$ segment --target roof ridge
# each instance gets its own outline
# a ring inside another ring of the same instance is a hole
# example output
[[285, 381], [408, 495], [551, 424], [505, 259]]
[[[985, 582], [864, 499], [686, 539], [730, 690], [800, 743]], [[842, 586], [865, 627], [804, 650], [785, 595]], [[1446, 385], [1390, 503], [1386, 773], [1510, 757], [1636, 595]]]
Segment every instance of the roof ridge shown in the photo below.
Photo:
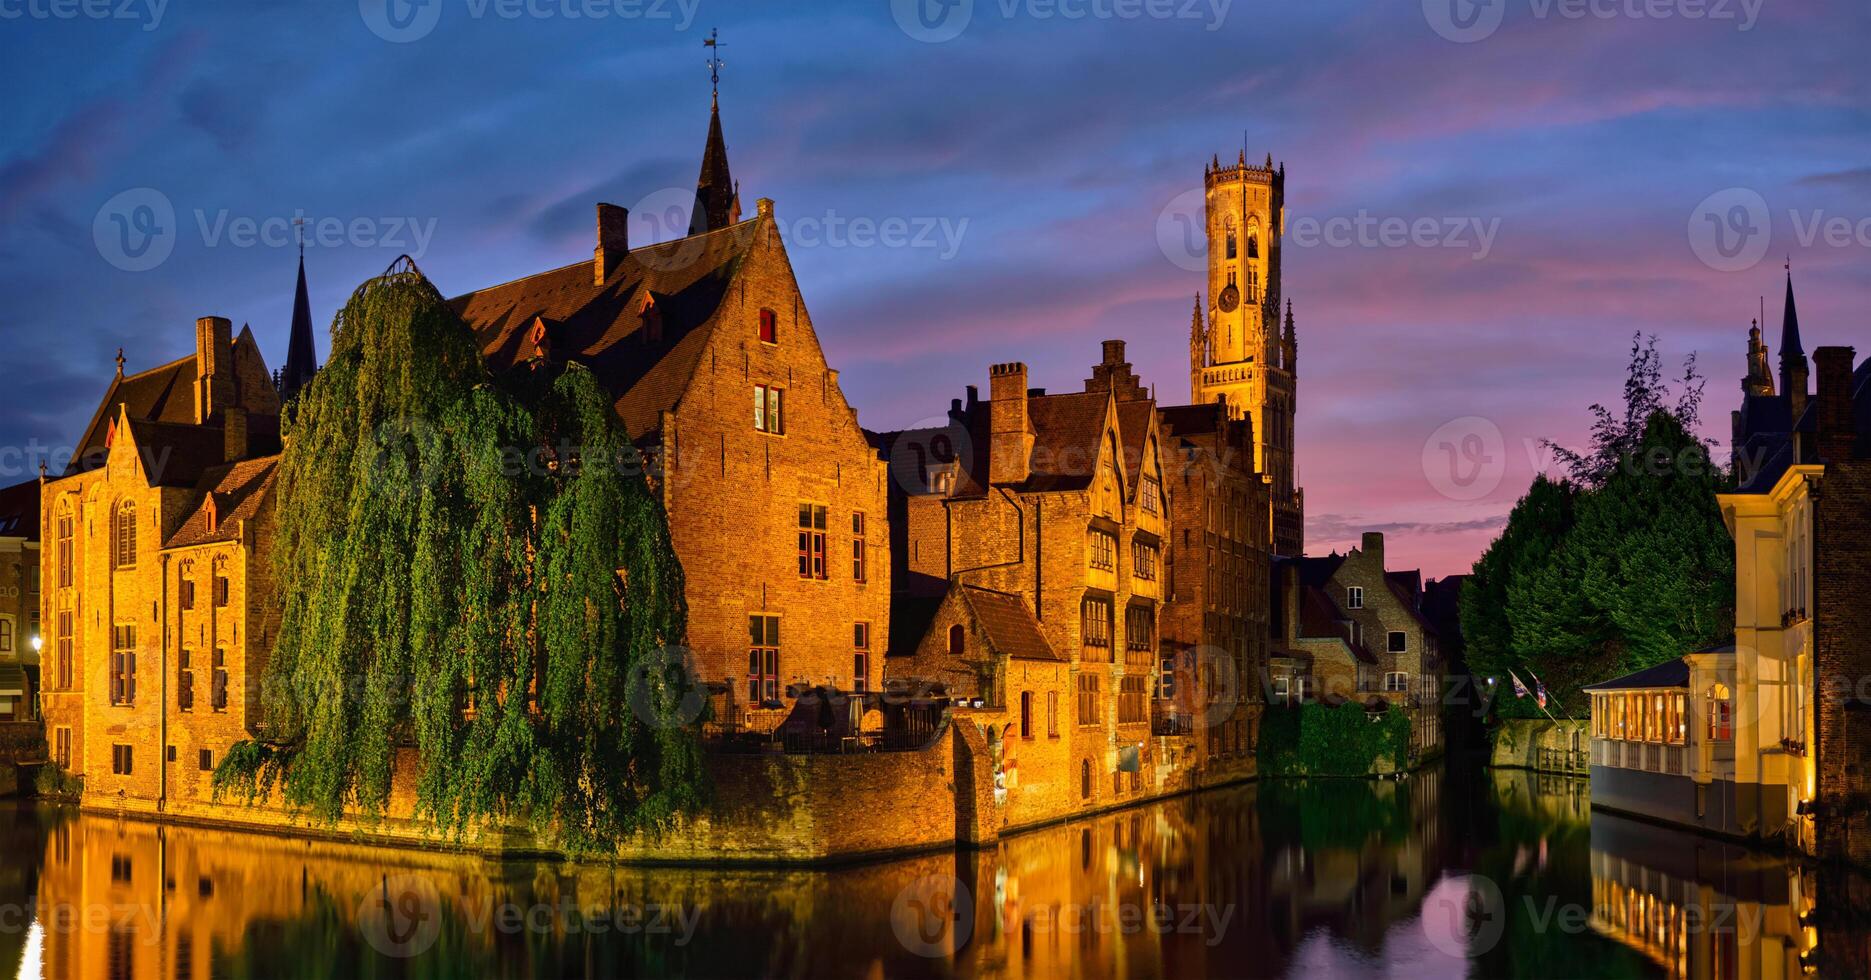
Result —
[[[581, 259], [534, 273], [482, 286], [445, 299], [449, 303], [471, 296], [557, 274], [581, 267], [590, 267], [591, 259]], [[635, 247], [628, 250], [627, 255], [632, 255], [669, 245], [677, 244], [735, 230], [743, 225], [759, 220], [757, 216], [713, 230]]]

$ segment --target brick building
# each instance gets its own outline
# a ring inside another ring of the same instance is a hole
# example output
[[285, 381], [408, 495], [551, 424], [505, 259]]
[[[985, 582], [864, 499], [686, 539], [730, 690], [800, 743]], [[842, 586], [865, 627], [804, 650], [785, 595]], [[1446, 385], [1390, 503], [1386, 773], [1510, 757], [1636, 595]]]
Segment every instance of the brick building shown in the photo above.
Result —
[[1051, 395], [1029, 386], [1025, 364], [994, 364], [986, 402], [970, 387], [967, 400], [952, 402], [948, 427], [881, 434], [876, 438], [898, 474], [892, 519], [898, 567], [898, 643], [886, 667], [891, 682], [917, 686], [940, 682], [987, 714], [978, 720], [999, 736], [1006, 779], [1006, 825], [1016, 827], [1162, 792], [1166, 780], [1192, 763], [1193, 738], [1153, 736], [1151, 700], [1158, 678], [1158, 618], [1163, 596], [1163, 546], [1169, 508], [1152, 402], [1120, 402], [1112, 389]]
[[229, 744], [246, 737], [257, 707], [250, 698], [249, 678], [258, 676], [278, 627], [269, 603], [254, 600], [274, 590], [264, 563], [271, 526], [271, 487], [279, 444], [279, 399], [250, 329], [235, 337], [226, 318], [204, 317], [196, 322], [194, 355], [140, 373], [124, 376], [121, 363], [64, 476], [42, 482], [41, 537], [50, 543], [41, 616], [48, 629], [42, 701], [51, 756], [60, 766], [84, 776], [87, 798], [131, 809], [159, 809], [170, 801], [207, 800], [211, 770]]
[[882, 654], [889, 640], [890, 565], [885, 527], [887, 467], [873, 454], [818, 341], [768, 200], [761, 199], [752, 220], [741, 221], [717, 109], [712, 113], [689, 236], [631, 247], [625, 208], [599, 204], [594, 258], [459, 296], [450, 304], [474, 330], [488, 363], [498, 371], [539, 356], [585, 363], [616, 397], [616, 408], [629, 435], [649, 459], [687, 582], [689, 643], [702, 678], [716, 689], [715, 717], [730, 726], [770, 729], [786, 715], [794, 685], [873, 690], [882, 678]]
[[33, 720], [38, 716], [37, 698], [40, 682], [39, 660], [40, 636], [39, 483], [35, 480], [0, 489], [0, 722]]
[[1423, 596], [1420, 571], [1391, 571], [1385, 567], [1384, 534], [1367, 531], [1360, 547], [1340, 556], [1277, 560], [1272, 585], [1276, 641], [1269, 697], [1276, 704], [1290, 705], [1316, 697], [1334, 700], [1352, 700], [1371, 705], [1382, 702], [1410, 714], [1412, 751], [1418, 758], [1441, 747], [1442, 668], [1437, 633], [1422, 611]]

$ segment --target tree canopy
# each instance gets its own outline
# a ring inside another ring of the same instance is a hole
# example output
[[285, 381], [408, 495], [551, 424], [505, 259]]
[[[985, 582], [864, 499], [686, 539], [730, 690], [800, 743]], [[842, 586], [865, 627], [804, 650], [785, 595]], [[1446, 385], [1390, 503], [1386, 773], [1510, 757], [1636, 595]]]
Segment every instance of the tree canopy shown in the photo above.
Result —
[[1538, 477], [1512, 511], [1505, 529], [1478, 561], [1461, 598], [1461, 617], [1470, 665], [1476, 675], [1499, 678], [1497, 705], [1503, 715], [1539, 715], [1533, 701], [1513, 698], [1509, 670], [1531, 685], [1542, 680], [1561, 705], [1553, 713], [1584, 714], [1580, 686], [1653, 665], [1732, 635], [1733, 549], [1714, 497], [1728, 478], [1695, 433], [1702, 385], [1691, 360], [1685, 367], [1681, 394], [1670, 408], [1653, 340], [1640, 340], [1634, 344], [1621, 411], [1594, 404], [1593, 445], [1578, 452], [1555, 448], [1571, 478]]
[[401, 766], [416, 789], [416, 814], [457, 833], [488, 822], [519, 820], [572, 848], [594, 847], [623, 833], [659, 827], [706, 797], [696, 720], [684, 714], [686, 605], [664, 513], [602, 389], [583, 366], [527, 365], [496, 379], [483, 364], [471, 333], [414, 265], [404, 260], [358, 288], [334, 322], [330, 360], [291, 406], [275, 493], [277, 532], [264, 558], [278, 589], [279, 632], [262, 684], [261, 738], [234, 746], [215, 775], [216, 792], [270, 793], [324, 821], [385, 813]]

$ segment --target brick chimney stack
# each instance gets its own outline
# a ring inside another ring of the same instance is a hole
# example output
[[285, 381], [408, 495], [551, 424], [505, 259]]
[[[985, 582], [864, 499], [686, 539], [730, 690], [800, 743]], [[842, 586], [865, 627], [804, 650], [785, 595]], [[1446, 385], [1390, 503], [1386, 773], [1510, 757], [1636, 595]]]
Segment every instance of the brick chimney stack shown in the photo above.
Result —
[[219, 417], [222, 409], [233, 406], [234, 400], [231, 321], [224, 317], [199, 317], [196, 326], [196, 372], [195, 423], [204, 424]]
[[626, 208], [608, 203], [598, 203], [597, 208], [597, 244], [594, 250], [594, 284], [603, 285], [629, 251], [627, 223], [629, 213]]
[[1025, 482], [1030, 473], [1030, 460], [1034, 442], [1034, 435], [1028, 414], [1027, 366], [1023, 363], [1012, 362], [992, 365], [990, 372], [990, 457], [989, 478], [991, 484], [1008, 484]]
[[1366, 557], [1375, 559], [1379, 568], [1384, 568], [1385, 554], [1385, 535], [1381, 532], [1363, 532], [1361, 551]]
[[1817, 448], [1822, 461], [1829, 462], [1847, 459], [1853, 455], [1856, 439], [1851, 392], [1854, 352], [1852, 347], [1828, 346], [1815, 349], [1814, 356], [1817, 367]]

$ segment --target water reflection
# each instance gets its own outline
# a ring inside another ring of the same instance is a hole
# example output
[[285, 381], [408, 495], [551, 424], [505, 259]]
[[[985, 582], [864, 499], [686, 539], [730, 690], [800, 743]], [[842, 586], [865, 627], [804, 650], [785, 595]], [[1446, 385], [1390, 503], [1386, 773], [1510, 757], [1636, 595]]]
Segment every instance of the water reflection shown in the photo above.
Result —
[[[1819, 874], [1693, 837], [1591, 813], [1583, 782], [1504, 772], [1447, 775], [1433, 771], [1398, 782], [1271, 782], [1193, 796], [1019, 835], [992, 848], [823, 871], [614, 867], [542, 861], [507, 861], [131, 822], [48, 809], [0, 809], [0, 907], [28, 913], [0, 923], [0, 974], [175, 978], [367, 975], [962, 977], [1391, 975], [1396, 976], [1787, 976], [1837, 946], [1837, 964], [1868, 934], [1841, 908], [1828, 918], [1828, 890], [1851, 895], [1862, 879]], [[1717, 931], [1689, 932], [1693, 915], [1734, 904], [1760, 926], [1724, 946]]]

